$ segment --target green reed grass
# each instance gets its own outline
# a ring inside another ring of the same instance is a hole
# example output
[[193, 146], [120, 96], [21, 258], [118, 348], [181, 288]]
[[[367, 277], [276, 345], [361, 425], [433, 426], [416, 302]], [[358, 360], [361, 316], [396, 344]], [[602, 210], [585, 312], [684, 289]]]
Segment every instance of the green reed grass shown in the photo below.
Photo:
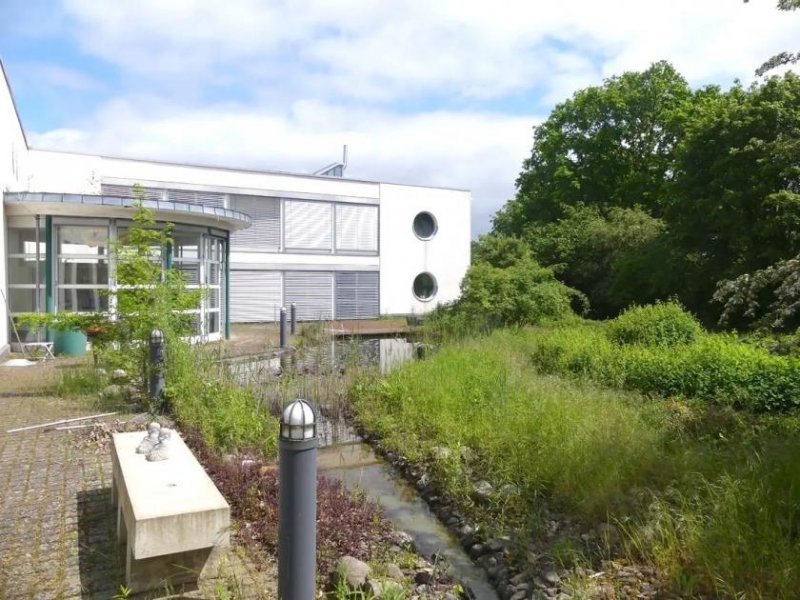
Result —
[[[545, 497], [590, 526], [609, 520], [623, 528], [629, 558], [649, 561], [665, 570], [681, 594], [724, 597], [789, 598], [800, 588], [800, 437], [795, 416], [757, 416], [701, 401], [659, 400], [537, 372], [530, 359], [542, 332], [538, 331], [499, 331], [487, 337], [444, 348], [429, 360], [408, 365], [379, 382], [362, 380], [353, 390], [359, 420], [382, 437], [384, 444], [414, 460], [431, 459], [433, 447], [447, 446], [451, 451], [443, 460], [435, 461], [437, 476], [450, 493], [464, 498], [472, 484], [459, 450], [466, 446], [478, 453], [471, 476], [487, 479], [496, 487], [511, 482], [521, 490], [521, 507], [533, 518], [538, 500]], [[582, 339], [596, 340], [597, 327], [584, 326], [558, 333], [586, 346]], [[580, 373], [580, 360], [570, 356], [572, 374]]]

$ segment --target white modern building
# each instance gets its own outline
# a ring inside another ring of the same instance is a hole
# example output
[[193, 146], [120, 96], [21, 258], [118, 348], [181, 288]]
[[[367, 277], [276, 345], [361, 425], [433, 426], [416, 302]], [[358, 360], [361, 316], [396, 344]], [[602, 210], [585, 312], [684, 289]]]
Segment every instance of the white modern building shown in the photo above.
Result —
[[[114, 285], [114, 268], [108, 245], [124, 237], [132, 214], [134, 184], [144, 187], [145, 205], [154, 209], [158, 222], [175, 223], [174, 243], [164, 259], [185, 272], [189, 283], [207, 290], [196, 317], [197, 335], [210, 340], [230, 335], [230, 322], [275, 321], [280, 307], [296, 303], [299, 320], [373, 318], [383, 315], [421, 314], [458, 297], [459, 284], [470, 262], [470, 192], [343, 178], [344, 164], [336, 162], [319, 174], [310, 175], [138, 160], [29, 148], [4, 70], [0, 62], [0, 250], [0, 282], [5, 315], [36, 311], [106, 311], [108, 298], [101, 291]], [[0, 349], [7, 349], [11, 338], [8, 318], [0, 318]]]

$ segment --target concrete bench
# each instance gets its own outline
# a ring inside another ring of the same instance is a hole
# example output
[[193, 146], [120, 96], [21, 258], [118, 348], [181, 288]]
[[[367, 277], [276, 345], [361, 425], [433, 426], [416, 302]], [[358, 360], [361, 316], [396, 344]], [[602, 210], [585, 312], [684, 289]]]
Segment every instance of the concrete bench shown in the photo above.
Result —
[[117, 532], [120, 542], [126, 542], [126, 584], [134, 593], [192, 581], [200, 576], [213, 577], [218, 569], [220, 554], [229, 543], [230, 508], [205, 471], [177, 433], [173, 431], [169, 449], [170, 459], [148, 463], [144, 454], [137, 454], [136, 450], [146, 432], [116, 433], [112, 436], [112, 464], [113, 468], [112, 503], [117, 509]]

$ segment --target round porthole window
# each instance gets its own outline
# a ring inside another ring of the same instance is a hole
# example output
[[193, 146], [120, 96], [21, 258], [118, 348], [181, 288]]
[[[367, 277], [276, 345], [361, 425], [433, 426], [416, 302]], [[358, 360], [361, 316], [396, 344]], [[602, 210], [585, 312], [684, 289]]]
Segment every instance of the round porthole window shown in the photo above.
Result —
[[422, 272], [414, 279], [413, 286], [413, 293], [417, 299], [424, 302], [432, 299], [436, 294], [438, 288], [435, 277], [431, 274], [426, 272]]
[[413, 223], [413, 229], [416, 236], [423, 240], [428, 240], [434, 237], [437, 231], [438, 227], [435, 217], [430, 212], [420, 212], [415, 216]]

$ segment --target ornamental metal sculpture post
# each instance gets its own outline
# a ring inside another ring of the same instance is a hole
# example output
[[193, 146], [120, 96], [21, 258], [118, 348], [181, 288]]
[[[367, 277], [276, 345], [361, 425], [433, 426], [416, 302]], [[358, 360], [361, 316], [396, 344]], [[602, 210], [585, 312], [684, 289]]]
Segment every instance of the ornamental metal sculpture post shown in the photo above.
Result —
[[296, 335], [296, 326], [297, 322], [296, 317], [296, 303], [292, 302], [290, 305], [290, 331], [291, 335]]
[[162, 399], [165, 387], [164, 364], [164, 335], [162, 330], [158, 329], [154, 329], [151, 333], [149, 343], [149, 396], [151, 400]]
[[288, 344], [287, 337], [287, 312], [285, 307], [280, 307], [280, 319], [279, 332], [280, 348], [286, 348]]
[[315, 585], [316, 577], [316, 508], [317, 486], [317, 451], [318, 443], [315, 411], [307, 401], [299, 399], [285, 407], [282, 415], [279, 444], [279, 510], [278, 565], [279, 571], [278, 596], [280, 600], [314, 600], [316, 595]]

